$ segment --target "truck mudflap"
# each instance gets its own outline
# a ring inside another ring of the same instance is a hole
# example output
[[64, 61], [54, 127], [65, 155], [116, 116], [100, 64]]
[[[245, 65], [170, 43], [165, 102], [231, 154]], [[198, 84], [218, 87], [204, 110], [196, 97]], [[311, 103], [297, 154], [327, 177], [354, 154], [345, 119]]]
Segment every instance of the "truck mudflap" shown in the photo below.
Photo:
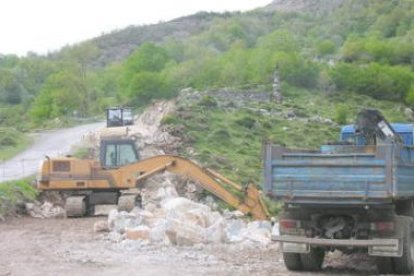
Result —
[[402, 245], [399, 239], [369, 239], [365, 240], [347, 239], [342, 240], [336, 239], [310, 238], [297, 236], [282, 235], [272, 235], [272, 241], [280, 242], [282, 251], [288, 253], [309, 253], [311, 246], [328, 247], [348, 247], [368, 248], [368, 254], [372, 256], [391, 257], [401, 257], [403, 253]]

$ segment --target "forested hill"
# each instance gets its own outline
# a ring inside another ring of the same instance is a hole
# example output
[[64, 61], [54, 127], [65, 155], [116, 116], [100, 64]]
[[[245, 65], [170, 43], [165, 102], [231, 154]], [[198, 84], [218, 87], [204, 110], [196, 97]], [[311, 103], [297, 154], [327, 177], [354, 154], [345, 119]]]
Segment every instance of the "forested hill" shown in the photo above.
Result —
[[318, 93], [325, 93], [331, 97], [347, 95], [362, 95], [414, 106], [414, 46], [414, 0], [347, 0], [277, 0], [267, 6], [247, 13], [202, 13], [154, 25], [131, 27], [109, 33], [76, 45], [67, 47], [43, 57], [32, 53], [22, 58], [10, 55], [0, 57], [0, 125], [22, 128], [31, 128], [76, 116], [88, 116], [101, 113], [105, 106], [117, 104], [142, 105], [155, 98], [167, 98], [176, 96], [181, 89], [188, 87], [204, 90], [226, 87], [234, 87], [238, 89], [271, 90], [273, 78], [276, 71], [281, 81], [282, 92], [297, 88]]
[[318, 14], [324, 14], [334, 12], [342, 7], [347, 2], [352, 2], [348, 0], [333, 0], [329, 1], [321, 0], [274, 0], [269, 4], [261, 9], [259, 10], [266, 11], [291, 12], [300, 12]]
[[100, 54], [96, 61], [96, 66], [104, 66], [111, 63], [124, 60], [129, 55], [140, 45], [146, 42], [161, 43], [159, 44], [167, 43], [172, 40], [185, 40], [192, 36], [205, 31], [209, 29], [214, 20], [221, 18], [231, 17], [232, 13], [225, 13], [221, 14], [217, 13], [210, 13], [204, 12], [193, 15], [176, 19], [171, 21], [155, 24], [143, 26], [131, 26], [121, 30], [117, 30], [93, 39], [92, 41], [100, 50]]

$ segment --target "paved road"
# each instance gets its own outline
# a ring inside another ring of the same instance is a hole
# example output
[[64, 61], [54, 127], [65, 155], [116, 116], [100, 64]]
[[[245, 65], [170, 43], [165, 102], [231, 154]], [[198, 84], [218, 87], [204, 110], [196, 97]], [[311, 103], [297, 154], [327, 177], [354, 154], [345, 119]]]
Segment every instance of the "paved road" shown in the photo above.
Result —
[[98, 122], [100, 123], [87, 124], [71, 128], [61, 129], [35, 134], [35, 141], [31, 146], [31, 147], [17, 155], [13, 158], [4, 162], [0, 163], [0, 182], [15, 180], [35, 174], [39, 167], [41, 162], [46, 155], [53, 157], [69, 153], [71, 146], [77, 143], [81, 140], [82, 136], [92, 131], [95, 131], [105, 126], [103, 122]]

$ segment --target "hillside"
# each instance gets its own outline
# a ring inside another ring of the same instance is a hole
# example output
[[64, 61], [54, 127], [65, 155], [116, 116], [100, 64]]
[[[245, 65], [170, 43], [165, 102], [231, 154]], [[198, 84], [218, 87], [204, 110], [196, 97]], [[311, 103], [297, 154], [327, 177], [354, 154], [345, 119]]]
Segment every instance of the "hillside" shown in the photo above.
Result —
[[[353, 115], [349, 108], [361, 102], [378, 106], [387, 113], [404, 113], [405, 109], [414, 106], [414, 5], [412, 1], [382, 1], [277, 0], [265, 7], [245, 13], [201, 13], [167, 22], [145, 26], [132, 26], [122, 30], [118, 30], [45, 56], [31, 54], [23, 58], [12, 56], [0, 56], [0, 122], [2, 126], [16, 128], [21, 131], [41, 127], [63, 126], [76, 119], [102, 114], [102, 110], [109, 105], [129, 105], [138, 108], [146, 105], [155, 99], [174, 98], [184, 89], [191, 88], [202, 92], [209, 103], [209, 93], [225, 89], [256, 94], [265, 93], [289, 99], [295, 107], [296, 102], [317, 102], [329, 98], [330, 112], [317, 109], [308, 109], [306, 105], [300, 107], [299, 113], [305, 112], [308, 118], [318, 116], [333, 120], [338, 124], [350, 121]], [[318, 128], [317, 123], [309, 126], [311, 130], [307, 146], [315, 146], [322, 136], [334, 137], [336, 129], [330, 128], [323, 134], [312, 131]], [[254, 139], [262, 139], [269, 135], [288, 145], [302, 146], [302, 140], [289, 140], [290, 136], [258, 132]], [[286, 119], [276, 111], [273, 119], [284, 125]], [[249, 121], [261, 121], [259, 115], [251, 114]], [[398, 119], [411, 120], [410, 116], [401, 115]], [[227, 114], [221, 114], [220, 120], [227, 121]], [[197, 144], [200, 137], [193, 137], [193, 142]], [[209, 114], [215, 110], [206, 109], [205, 113]], [[283, 106], [273, 108], [284, 110]]]
[[94, 61], [95, 65], [101, 67], [116, 62], [122, 61], [134, 51], [137, 47], [145, 42], [164, 43], [173, 40], [185, 40], [192, 36], [205, 31], [210, 27], [213, 21], [219, 18], [231, 17], [231, 14], [205, 13], [199, 13], [194, 15], [175, 19], [171, 21], [156, 24], [141, 26], [131, 26], [125, 29], [114, 31], [91, 40], [100, 50], [100, 56]]
[[263, 10], [268, 11], [275, 12], [273, 11], [282, 12], [309, 12], [318, 14], [331, 13], [335, 11], [339, 8], [344, 4], [345, 0], [334, 0], [330, 1], [318, 0], [275, 0], [263, 8]]

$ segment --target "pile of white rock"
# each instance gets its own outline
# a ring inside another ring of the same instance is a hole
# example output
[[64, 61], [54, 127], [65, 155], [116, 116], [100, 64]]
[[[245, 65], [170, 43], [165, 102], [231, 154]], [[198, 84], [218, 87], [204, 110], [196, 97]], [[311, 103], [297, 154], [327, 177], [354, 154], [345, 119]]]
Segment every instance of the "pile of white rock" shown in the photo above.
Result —
[[257, 221], [251, 222], [238, 211], [226, 211], [221, 214], [217, 209], [218, 205], [210, 195], [202, 200], [197, 199], [197, 193], [193, 183], [189, 183], [181, 178], [169, 173], [166, 173], [153, 177], [147, 181], [141, 191], [143, 208], [136, 207], [130, 212], [118, 211], [114, 209], [109, 212], [108, 220], [95, 223], [94, 228], [96, 232], [109, 231], [108, 239], [117, 242], [125, 240], [135, 240], [145, 244], [188, 246], [200, 244], [240, 243], [244, 245], [256, 245], [267, 246], [271, 241], [272, 224], [268, 221]]
[[139, 240], [149, 244], [157, 244], [187, 246], [198, 244], [239, 243], [265, 246], [270, 243], [270, 239], [272, 228], [271, 223], [267, 221], [260, 221], [248, 222], [239, 218], [226, 218], [216, 211], [212, 211], [208, 206], [192, 201], [186, 198], [178, 197], [166, 200], [162, 203], [160, 208], [154, 213], [140, 208], [136, 208], [130, 212], [120, 212], [113, 210], [109, 213], [107, 225], [111, 233], [109, 236], [111, 240], [119, 242], [125, 239], [135, 240]]
[[48, 201], [41, 203], [37, 201], [33, 202], [35, 203], [25, 203], [26, 212], [31, 216], [31, 217], [44, 219], [49, 218], [64, 218], [66, 217], [66, 213], [64, 209], [60, 206], [52, 203]]

